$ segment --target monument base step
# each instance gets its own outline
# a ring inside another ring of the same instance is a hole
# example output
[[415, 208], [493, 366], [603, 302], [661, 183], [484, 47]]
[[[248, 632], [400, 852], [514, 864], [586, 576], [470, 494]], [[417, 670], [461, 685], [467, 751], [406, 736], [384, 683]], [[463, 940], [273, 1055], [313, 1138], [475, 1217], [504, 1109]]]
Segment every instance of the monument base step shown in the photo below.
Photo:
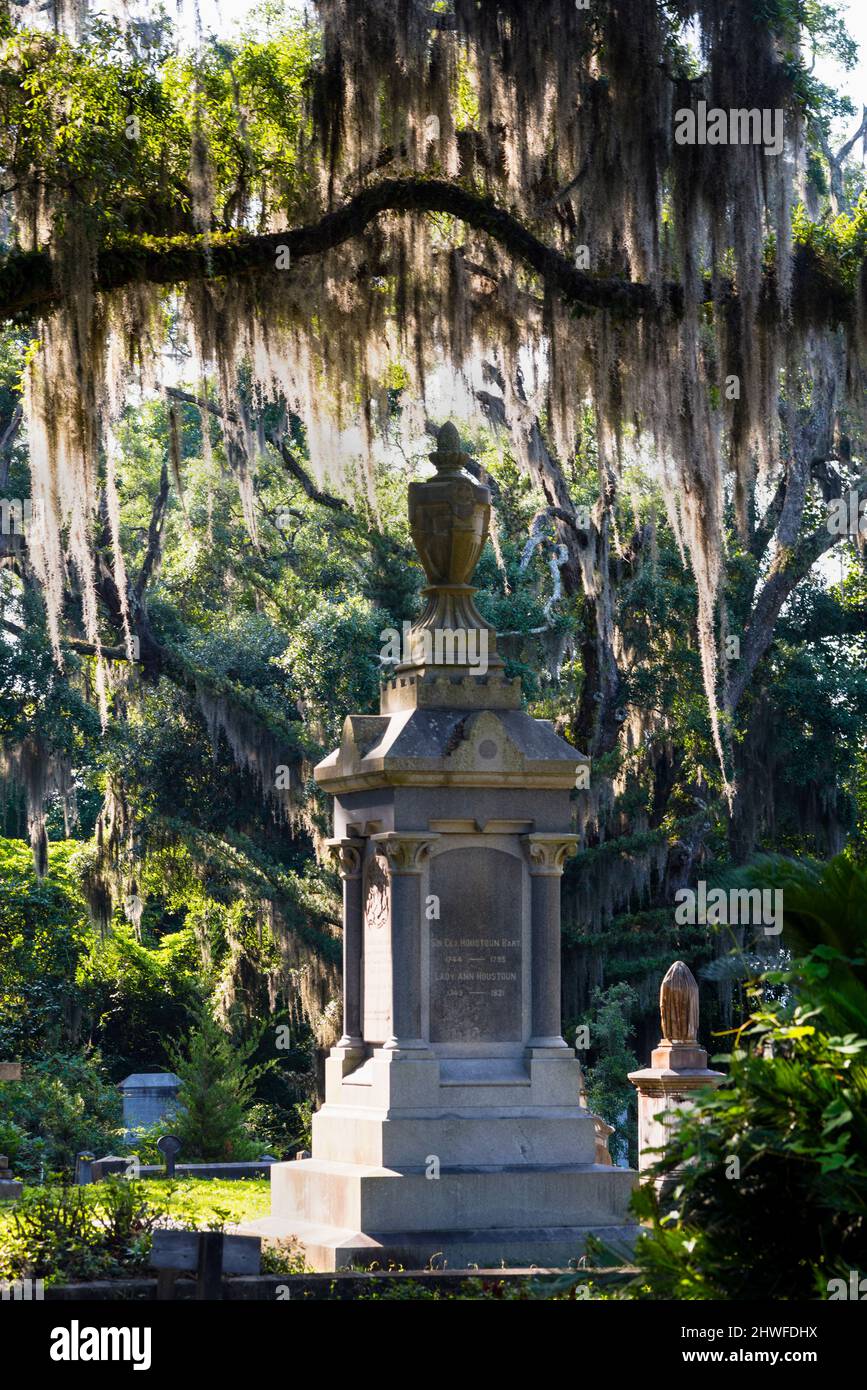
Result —
[[246, 1224], [239, 1230], [246, 1235], [259, 1235], [270, 1245], [294, 1240], [308, 1268], [316, 1272], [333, 1272], [349, 1268], [392, 1267], [407, 1269], [443, 1268], [461, 1269], [535, 1266], [548, 1269], [570, 1269], [584, 1252], [588, 1236], [596, 1236], [620, 1257], [631, 1258], [640, 1228], [637, 1224], [586, 1226], [366, 1233], [316, 1226], [286, 1217], [270, 1216]]
[[311, 1269], [327, 1272], [356, 1265], [393, 1264], [408, 1268], [425, 1268], [432, 1259], [453, 1267], [529, 1264], [566, 1267], [583, 1254], [588, 1234], [596, 1235], [626, 1251], [639, 1229], [630, 1219], [630, 1200], [638, 1175], [630, 1170], [592, 1164], [511, 1167], [494, 1170], [474, 1168], [442, 1169], [438, 1175], [313, 1159], [274, 1164], [271, 1170], [271, 1216], [243, 1226], [244, 1233], [263, 1235], [270, 1241], [297, 1240]]
[[23, 1192], [23, 1183], [17, 1180], [11, 1179], [2, 1179], [0, 1182], [0, 1200], [10, 1200], [20, 1198]]
[[619, 1225], [630, 1221], [630, 1198], [638, 1176], [630, 1170], [588, 1163], [581, 1164], [500, 1168], [475, 1167], [404, 1170], [336, 1162], [315, 1158], [273, 1164], [271, 1171], [271, 1216], [341, 1231], [385, 1232], [502, 1229], [514, 1227], [516, 1214], [521, 1213], [520, 1225], [541, 1229]]

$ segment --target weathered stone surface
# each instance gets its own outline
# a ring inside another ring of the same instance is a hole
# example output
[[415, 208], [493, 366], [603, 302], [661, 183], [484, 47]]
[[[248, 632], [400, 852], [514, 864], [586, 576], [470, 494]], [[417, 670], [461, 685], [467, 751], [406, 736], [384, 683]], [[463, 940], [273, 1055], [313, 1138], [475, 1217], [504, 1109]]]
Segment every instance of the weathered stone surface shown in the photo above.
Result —
[[[447, 647], [423, 643], [383, 686], [380, 715], [349, 715], [338, 747], [315, 769], [317, 783], [336, 797], [333, 846], [364, 865], [352, 878], [344, 862], [344, 1036], [326, 1060], [326, 1102], [313, 1118], [312, 1158], [272, 1168], [272, 1216], [245, 1228], [272, 1239], [299, 1238], [310, 1266], [327, 1271], [354, 1263], [425, 1265], [434, 1254], [454, 1266], [512, 1261], [562, 1266], [579, 1257], [591, 1230], [628, 1243], [636, 1229], [628, 1219], [635, 1173], [595, 1162], [598, 1126], [580, 1099], [581, 1068], [560, 1034], [560, 876], [573, 844], [570, 798], [583, 757], [547, 723], [519, 709], [520, 686], [495, 668], [481, 674], [439, 661]], [[486, 498], [461, 471], [455, 431], [445, 431], [433, 482], [414, 485], [410, 509], [430, 584], [415, 636], [478, 623], [468, 579], [484, 538]]]
[[382, 1044], [389, 1038], [392, 1028], [391, 989], [391, 957], [389, 923], [390, 917], [390, 897], [388, 875], [379, 856], [370, 856], [365, 867], [364, 879], [365, 883], [363, 938], [362, 983], [363, 1012], [362, 1017], [362, 1034], [365, 1042]]
[[460, 848], [436, 855], [431, 864], [430, 891], [439, 899], [439, 917], [430, 924], [430, 1036], [432, 1042], [514, 1042], [522, 1038], [522, 866], [518, 859], [497, 849]]
[[[678, 1121], [678, 1116], [693, 1105], [697, 1091], [718, 1085], [724, 1078], [724, 1074], [707, 1068], [707, 1051], [698, 1045], [699, 1005], [698, 988], [689, 968], [678, 960], [670, 968], [662, 982], [660, 993], [660, 1013], [663, 1036], [651, 1057], [651, 1066], [629, 1074], [629, 1079], [636, 1087], [638, 1094], [639, 1170], [643, 1172], [659, 1160]], [[656, 1184], [660, 1191], [675, 1184], [677, 1176], [674, 1172], [668, 1181], [661, 1180]]]
[[676, 961], [668, 970], [660, 986], [660, 1011], [663, 1041], [691, 1043], [696, 1042], [699, 1016], [699, 993], [697, 984], [689, 968], [681, 961]]
[[152, 1125], [175, 1114], [177, 1110], [177, 1098], [181, 1080], [176, 1074], [165, 1072], [131, 1074], [118, 1085], [123, 1099], [123, 1121], [127, 1132]]
[[[328, 1272], [366, 1267], [411, 1269], [432, 1267], [452, 1270], [469, 1269], [474, 1273], [486, 1266], [506, 1269], [520, 1266], [556, 1270], [572, 1267], [584, 1252], [588, 1237], [597, 1237], [628, 1260], [632, 1255], [638, 1231], [636, 1224], [624, 1220], [623, 1224], [607, 1224], [596, 1226], [481, 1228], [457, 1231], [447, 1228], [422, 1234], [411, 1230], [383, 1235], [360, 1231], [342, 1231], [330, 1226], [318, 1227], [308, 1223], [297, 1223], [295, 1229], [309, 1267]], [[245, 1232], [276, 1242], [285, 1238], [285, 1223], [278, 1217], [267, 1217], [243, 1227]]]
[[635, 1175], [626, 1170], [587, 1164], [580, 1168], [442, 1172], [437, 1180], [387, 1169], [312, 1160], [276, 1165], [272, 1170], [272, 1215], [243, 1227], [246, 1232], [274, 1239], [284, 1237], [288, 1218], [310, 1261], [324, 1270], [391, 1261], [422, 1268], [437, 1254], [453, 1268], [486, 1261], [519, 1259], [561, 1267], [581, 1256], [588, 1234], [598, 1234], [609, 1243], [627, 1249], [638, 1229], [627, 1221], [627, 1208]]
[[539, 788], [573, 788], [578, 767], [587, 760], [559, 736], [548, 721], [536, 720], [518, 709], [420, 708], [400, 711], [388, 717], [366, 717], [360, 729], [356, 715], [346, 721], [340, 747], [318, 764], [313, 775], [323, 790], [338, 794], [390, 785]]

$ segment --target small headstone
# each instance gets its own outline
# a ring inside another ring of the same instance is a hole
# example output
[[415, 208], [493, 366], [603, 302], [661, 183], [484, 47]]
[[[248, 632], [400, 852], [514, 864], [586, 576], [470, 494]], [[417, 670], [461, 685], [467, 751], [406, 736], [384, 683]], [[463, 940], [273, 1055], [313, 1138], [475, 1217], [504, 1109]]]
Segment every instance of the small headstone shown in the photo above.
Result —
[[175, 1278], [179, 1272], [197, 1272], [196, 1298], [200, 1300], [219, 1300], [223, 1298], [223, 1274], [258, 1275], [261, 1269], [261, 1238], [210, 1231], [175, 1229], [156, 1229], [153, 1234], [149, 1265], [158, 1271], [157, 1299], [169, 1300], [175, 1297]]
[[0, 1082], [7, 1081], [20, 1081], [22, 1078], [22, 1067], [20, 1062], [0, 1062]]
[[133, 1073], [118, 1085], [123, 1098], [123, 1123], [128, 1134], [137, 1129], [149, 1127], [163, 1121], [168, 1122], [177, 1109], [177, 1097], [181, 1082], [176, 1074], [168, 1072]]
[[307, 1150], [303, 1149], [296, 1152], [295, 1157], [297, 1161], [308, 1159], [311, 1157], [311, 1152]]
[[97, 1182], [110, 1175], [126, 1175], [131, 1162], [130, 1157], [108, 1155], [91, 1163], [91, 1181]]
[[156, 1147], [165, 1160], [165, 1174], [166, 1178], [173, 1178], [175, 1171], [175, 1162], [182, 1146], [179, 1138], [171, 1134], [167, 1134], [160, 1137], [157, 1141]]
[[13, 1178], [9, 1166], [9, 1161], [7, 1155], [0, 1155], [0, 1200], [16, 1199], [21, 1196], [23, 1189], [23, 1184]]
[[83, 1151], [77, 1154], [76, 1158], [74, 1174], [74, 1183], [77, 1185], [86, 1185], [92, 1183], [92, 1165], [94, 1158], [94, 1153]]

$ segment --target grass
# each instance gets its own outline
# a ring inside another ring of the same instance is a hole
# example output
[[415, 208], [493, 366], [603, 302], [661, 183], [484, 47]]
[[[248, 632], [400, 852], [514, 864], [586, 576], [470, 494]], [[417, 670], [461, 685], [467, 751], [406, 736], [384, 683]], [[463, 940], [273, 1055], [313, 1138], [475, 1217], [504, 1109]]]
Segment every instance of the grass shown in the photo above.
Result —
[[[84, 1187], [26, 1186], [21, 1200], [0, 1204], [0, 1280], [33, 1277], [60, 1283], [147, 1276], [153, 1231], [165, 1225], [189, 1229], [231, 1229], [270, 1210], [270, 1187], [267, 1179], [229, 1181], [189, 1178], [174, 1182], [163, 1179], [136, 1181], [115, 1177]], [[300, 1252], [288, 1244], [283, 1249], [263, 1251], [263, 1272], [295, 1272], [304, 1268]]]
[[189, 1219], [191, 1225], [206, 1227], [212, 1223], [232, 1225], [270, 1213], [270, 1180], [265, 1178], [230, 1180], [187, 1178], [173, 1183], [164, 1179], [147, 1180], [147, 1191], [153, 1191], [154, 1200], [167, 1199], [171, 1188], [175, 1189], [170, 1205], [169, 1213], [172, 1219], [181, 1222]]
[[[156, 1202], [168, 1205], [171, 1219], [181, 1225], [184, 1221], [201, 1228], [219, 1224], [233, 1225], [270, 1213], [270, 1181], [266, 1178], [227, 1180], [193, 1178], [173, 1181], [162, 1179], [146, 1180], [146, 1189]], [[7, 1225], [16, 1202], [7, 1200], [0, 1202], [0, 1229]], [[84, 1189], [87, 1196], [95, 1196], [99, 1185], [95, 1184]], [[25, 1185], [24, 1196], [38, 1190], [35, 1186]]]

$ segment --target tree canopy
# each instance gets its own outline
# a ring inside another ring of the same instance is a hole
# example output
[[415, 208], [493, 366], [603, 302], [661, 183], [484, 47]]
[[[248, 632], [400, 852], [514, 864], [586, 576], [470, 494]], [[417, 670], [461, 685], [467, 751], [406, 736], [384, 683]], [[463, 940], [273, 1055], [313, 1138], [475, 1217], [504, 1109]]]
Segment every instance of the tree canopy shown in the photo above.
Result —
[[[616, 0], [583, 9], [570, 0], [324, 0], [299, 8], [262, 5], [235, 40], [202, 36], [191, 51], [178, 44], [168, 17], [114, 20], [64, 0], [39, 24], [13, 4], [0, 4], [0, 157], [4, 236], [0, 270], [0, 492], [31, 502], [31, 521], [0, 534], [0, 718], [10, 831], [29, 834], [40, 873], [47, 868], [46, 816], [91, 842], [83, 886], [97, 922], [121, 913], [141, 932], [160, 932], [183, 904], [225, 997], [294, 1001], [326, 1038], [336, 1010], [335, 883], [311, 853], [326, 825], [309, 773], [349, 710], [374, 707], [380, 630], [411, 617], [422, 576], [412, 563], [404, 514], [406, 481], [422, 466], [426, 436], [449, 410], [494, 494], [494, 530], [479, 570], [480, 602], [531, 702], [594, 758], [592, 782], [574, 798], [583, 850], [566, 893], [567, 1011], [577, 1019], [608, 972], [645, 985], [671, 946], [670, 893], [703, 867], [747, 859], [758, 847], [831, 854], [857, 833], [864, 788], [864, 580], [860, 533], [829, 526], [829, 508], [863, 487], [867, 200], [850, 136], [856, 113], [812, 74], [815, 53], [856, 58], [835, 6], [792, 0]], [[712, 113], [757, 112], [761, 140], [680, 142], [677, 132]], [[717, 949], [694, 931], [698, 957]]]

